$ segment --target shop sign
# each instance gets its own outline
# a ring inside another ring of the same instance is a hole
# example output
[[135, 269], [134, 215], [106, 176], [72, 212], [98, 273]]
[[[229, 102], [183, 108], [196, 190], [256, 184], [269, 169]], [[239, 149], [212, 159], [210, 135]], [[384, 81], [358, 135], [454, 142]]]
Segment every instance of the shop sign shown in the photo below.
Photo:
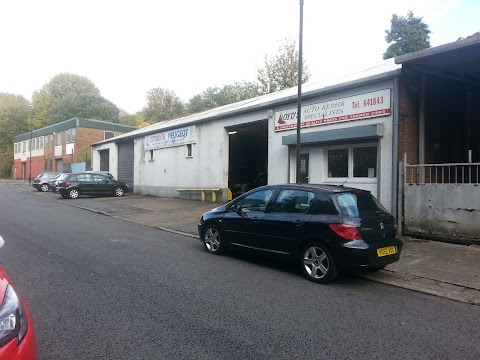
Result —
[[191, 126], [153, 134], [145, 136], [145, 150], [151, 150], [171, 147], [195, 143], [195, 126]]
[[[384, 89], [378, 91], [347, 97], [305, 106], [301, 108], [302, 113], [301, 120], [301, 127], [309, 127], [340, 122], [390, 115], [391, 113], [390, 89]], [[275, 131], [283, 131], [297, 128], [297, 108], [281, 111], [275, 113]]]

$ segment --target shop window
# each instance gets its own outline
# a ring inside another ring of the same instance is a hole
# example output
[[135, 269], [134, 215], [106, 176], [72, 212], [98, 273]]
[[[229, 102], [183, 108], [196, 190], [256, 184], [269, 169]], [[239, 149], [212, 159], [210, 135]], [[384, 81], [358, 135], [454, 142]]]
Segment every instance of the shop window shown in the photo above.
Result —
[[366, 145], [364, 146], [349, 146], [341, 148], [329, 149], [327, 150], [328, 178], [347, 178], [351, 177], [358, 178], [377, 178], [377, 145]]
[[353, 177], [366, 177], [370, 178], [377, 177], [377, 146], [372, 146], [370, 147], [363, 147], [353, 148]]
[[346, 149], [336, 149], [328, 150], [328, 177], [348, 177], [348, 148]]

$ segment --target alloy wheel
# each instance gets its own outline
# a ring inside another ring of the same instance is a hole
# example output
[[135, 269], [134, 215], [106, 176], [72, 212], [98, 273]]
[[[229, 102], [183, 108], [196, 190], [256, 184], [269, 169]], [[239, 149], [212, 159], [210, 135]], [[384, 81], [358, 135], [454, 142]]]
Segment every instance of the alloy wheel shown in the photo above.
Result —
[[213, 226], [209, 226], [205, 232], [204, 237], [204, 244], [206, 249], [211, 253], [219, 254], [222, 250], [222, 245], [220, 236], [219, 232], [217, 228]]

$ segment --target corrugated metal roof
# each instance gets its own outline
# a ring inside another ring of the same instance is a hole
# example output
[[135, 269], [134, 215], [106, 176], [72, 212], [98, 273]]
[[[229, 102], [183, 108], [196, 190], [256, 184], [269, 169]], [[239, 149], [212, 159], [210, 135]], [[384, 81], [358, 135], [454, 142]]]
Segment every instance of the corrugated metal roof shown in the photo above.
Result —
[[34, 138], [47, 135], [52, 133], [66, 130], [71, 128], [80, 127], [98, 129], [108, 131], [128, 132], [137, 129], [137, 127], [115, 123], [97, 120], [76, 117], [56, 124], [51, 125], [38, 129], [32, 131], [32, 133], [28, 132], [14, 137], [14, 142], [19, 142], [29, 140], [31, 137]]
[[[103, 141], [92, 145], [96, 145], [120, 141], [174, 128], [184, 126], [215, 120], [254, 110], [265, 109], [296, 101], [298, 95], [298, 91], [297, 87], [291, 88], [223, 106], [171, 120], [161, 122]], [[386, 59], [378, 65], [356, 73], [345, 76], [329, 79], [318, 82], [306, 83], [302, 85], [302, 99], [308, 98], [330, 92], [337, 91], [343, 88], [357, 86], [362, 83], [381, 80], [398, 74], [402, 66], [394, 63], [394, 59]]]

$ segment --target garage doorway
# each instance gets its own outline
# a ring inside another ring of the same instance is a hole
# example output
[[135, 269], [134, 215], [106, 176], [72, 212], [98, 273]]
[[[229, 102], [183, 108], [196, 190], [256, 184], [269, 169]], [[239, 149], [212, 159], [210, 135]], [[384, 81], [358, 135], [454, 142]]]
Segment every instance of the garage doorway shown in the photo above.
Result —
[[254, 188], [267, 184], [268, 172], [267, 174], [268, 164], [268, 120], [234, 126], [226, 129], [229, 135], [229, 158], [228, 181], [228, 186], [232, 194], [232, 199]]

